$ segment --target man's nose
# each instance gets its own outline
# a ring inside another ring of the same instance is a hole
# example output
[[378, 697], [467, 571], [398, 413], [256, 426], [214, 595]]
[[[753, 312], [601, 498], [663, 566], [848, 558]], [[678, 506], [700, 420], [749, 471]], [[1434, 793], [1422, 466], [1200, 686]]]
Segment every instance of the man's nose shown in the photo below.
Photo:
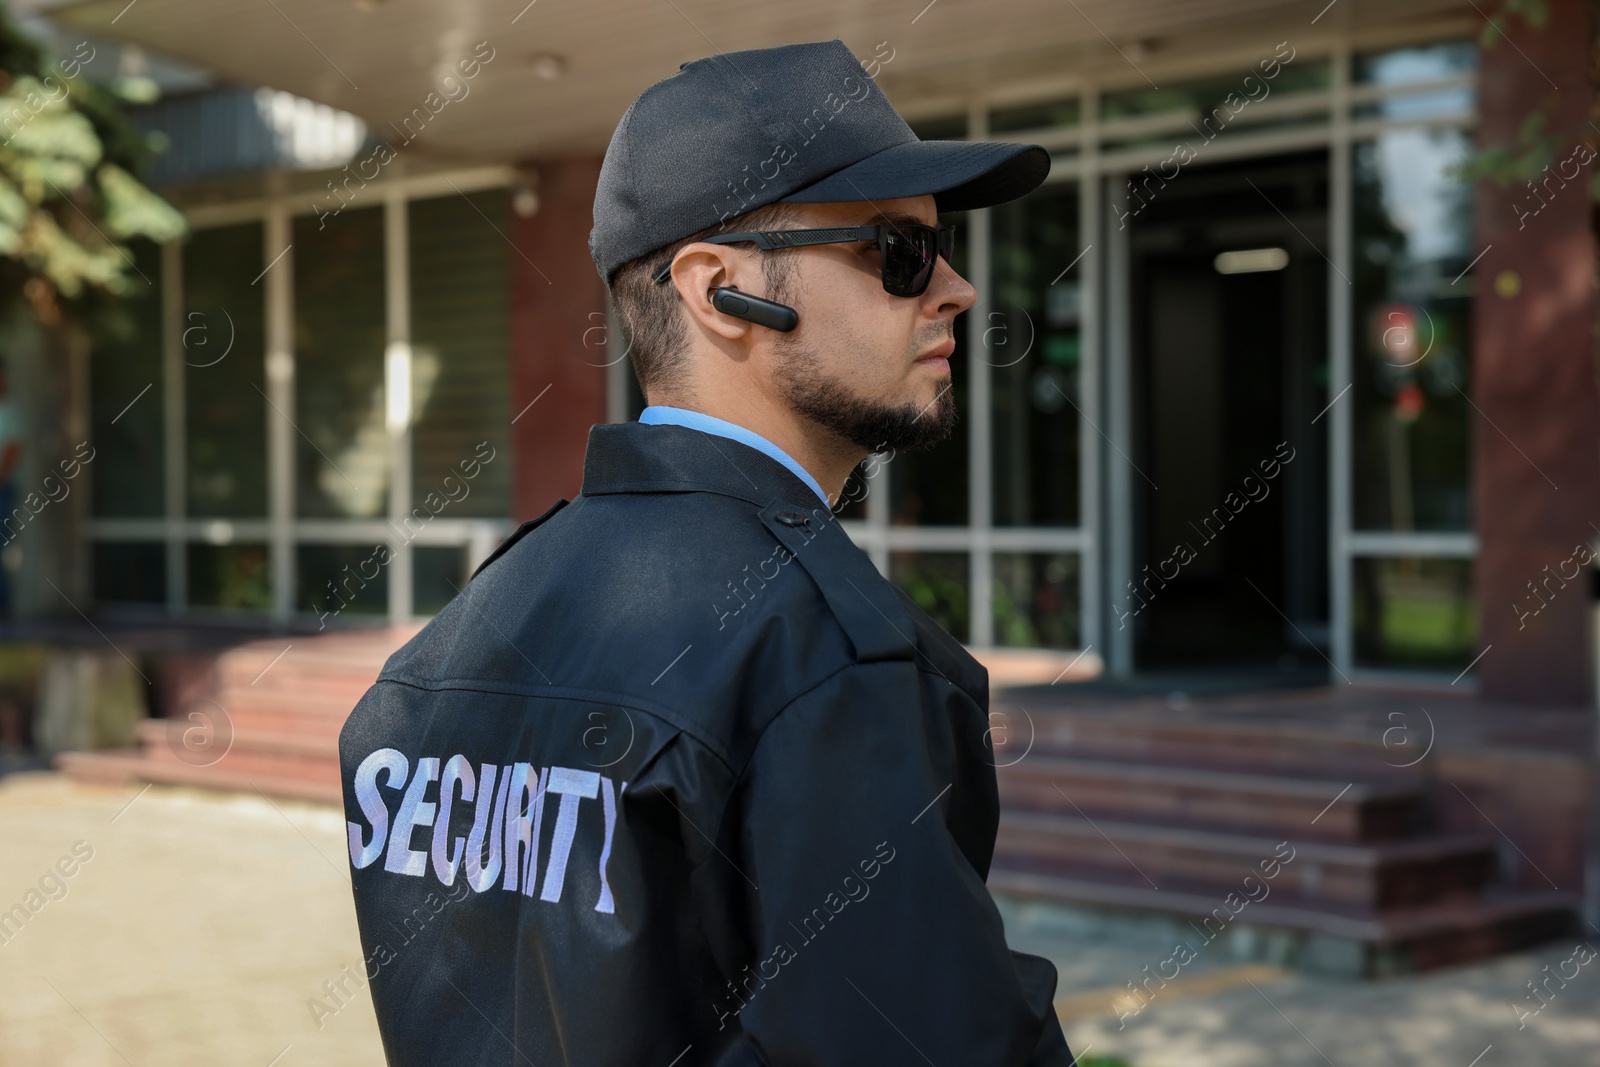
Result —
[[940, 258], [928, 294], [934, 302], [938, 312], [959, 314], [971, 308], [976, 300], [976, 292], [973, 286], [947, 262]]

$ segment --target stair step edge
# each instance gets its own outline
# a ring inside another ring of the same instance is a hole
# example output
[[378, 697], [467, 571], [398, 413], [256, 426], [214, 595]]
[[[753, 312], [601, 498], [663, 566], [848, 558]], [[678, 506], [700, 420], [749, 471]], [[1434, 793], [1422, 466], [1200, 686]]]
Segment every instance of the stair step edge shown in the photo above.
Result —
[[1286, 841], [1295, 849], [1295, 860], [1303, 853], [1316, 862], [1371, 865], [1405, 859], [1426, 859], [1430, 853], [1438, 855], [1494, 849], [1493, 838], [1475, 834], [1432, 835], [1420, 838], [1375, 842], [1363, 845], [1264, 837], [1136, 822], [1090, 819], [1074, 815], [1006, 809], [1001, 814], [1000, 827], [1032, 831], [1059, 831], [1079, 835], [1167, 844], [1254, 856], [1273, 855], [1278, 845]]
[[[1503, 921], [1559, 911], [1574, 911], [1579, 905], [1576, 895], [1532, 892], [1501, 899], [1476, 898], [1467, 904], [1455, 902], [1355, 917], [1320, 910], [1264, 902], [1247, 904], [1233, 915], [1251, 925], [1287, 927], [1374, 944], [1389, 944], [1445, 932], [1475, 921]], [[1044, 874], [993, 869], [987, 882], [992, 890], [1183, 915], [1202, 919], [1223, 905], [1221, 901], [1195, 893], [1154, 889]]]
[[195, 767], [179, 762], [159, 762], [128, 754], [138, 750], [114, 750], [109, 752], [63, 753], [56, 756], [52, 764], [70, 776], [80, 774], [93, 778], [106, 778], [108, 770], [128, 779], [155, 783], [198, 787], [245, 793], [261, 792], [268, 795], [338, 804], [342, 802], [342, 788], [338, 784], [260, 774], [234, 772], [208, 767]]
[[[1154, 764], [1121, 763], [1110, 760], [1092, 760], [1058, 756], [1038, 756], [1026, 765], [1018, 760], [1016, 773], [1026, 774], [1035, 769], [1139, 781], [1152, 781], [1158, 784], [1191, 785], [1236, 791], [1256, 791], [1280, 795], [1290, 793], [1308, 799], [1366, 801], [1417, 797], [1418, 791], [1401, 787], [1370, 783], [1337, 783], [1331, 779], [1316, 781], [1282, 776]], [[1001, 766], [1002, 776], [1008, 770]]]

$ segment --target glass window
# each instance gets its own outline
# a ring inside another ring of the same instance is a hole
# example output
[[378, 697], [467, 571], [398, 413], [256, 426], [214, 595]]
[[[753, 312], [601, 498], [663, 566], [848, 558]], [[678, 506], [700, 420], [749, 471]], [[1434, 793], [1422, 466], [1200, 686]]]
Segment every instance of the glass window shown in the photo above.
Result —
[[1471, 527], [1470, 450], [1471, 280], [1459, 277], [1472, 259], [1471, 188], [1446, 172], [1471, 151], [1471, 134], [1454, 130], [1403, 130], [1353, 145], [1354, 279], [1355, 288], [1352, 373], [1354, 384], [1353, 486], [1355, 526], [1363, 530], [1465, 530]]
[[1385, 97], [1375, 102], [1359, 105], [1353, 110], [1357, 118], [1374, 118], [1399, 121], [1433, 118], [1461, 114], [1471, 114], [1475, 112], [1476, 93], [1471, 86], [1397, 94]]
[[272, 608], [272, 589], [268, 547], [264, 544], [241, 543], [224, 545], [192, 544], [188, 546], [187, 566], [189, 603], [194, 606], [265, 611]]
[[91, 554], [93, 573], [93, 599], [99, 603], [130, 603], [162, 605], [166, 600], [166, 561], [165, 546], [159, 542], [101, 542], [93, 544]]
[[995, 643], [1002, 646], [1071, 649], [1080, 647], [1079, 556], [1075, 553], [996, 553], [993, 558], [993, 611]]
[[991, 111], [989, 118], [990, 134], [996, 134], [1061, 126], [1077, 126], [1081, 121], [1081, 105], [1078, 97], [997, 109]]
[[[1477, 69], [1478, 50], [1472, 41], [1457, 41], [1354, 56], [1353, 75], [1356, 84], [1392, 87], [1425, 84], [1470, 75]], [[1475, 112], [1476, 93], [1473, 86], [1396, 93], [1357, 107], [1356, 117], [1404, 120]]]
[[297, 609], [318, 616], [319, 620], [330, 620], [342, 615], [364, 615], [381, 614], [387, 611], [387, 587], [389, 552], [387, 546], [362, 544], [358, 545], [302, 544], [297, 547]]
[[[895, 453], [879, 468], [889, 475], [890, 522], [897, 525], [967, 525], [969, 521], [968, 470], [968, 386], [971, 366], [964, 355], [973, 350], [967, 335], [971, 327], [969, 314], [962, 312], [954, 323], [956, 348], [951, 357], [952, 377], [951, 393], [960, 416], [949, 438], [923, 451]], [[964, 213], [939, 215], [940, 225], [958, 225], [952, 264], [959, 275], [966, 276], [971, 236]]]
[[1473, 73], [1477, 69], [1478, 53], [1476, 44], [1469, 39], [1396, 49], [1374, 53], [1358, 53], [1353, 59], [1352, 77], [1356, 83], [1393, 86], [1438, 81]]
[[409, 219], [412, 329], [413, 506], [420, 506], [427, 494], [459, 495], [461, 490], [444, 485], [446, 477], [462, 478], [463, 462], [478, 472], [469, 482], [467, 495], [449, 505], [450, 517], [509, 515], [511, 471], [508, 347], [509, 315], [509, 249], [497, 228], [506, 231], [507, 195], [504, 189], [411, 202]]
[[1326, 123], [1327, 111], [1320, 106], [1296, 109], [1287, 114], [1277, 107], [1267, 110], [1257, 106], [1270, 100], [1281, 102], [1292, 94], [1328, 89], [1331, 84], [1331, 65], [1325, 60], [1290, 59], [1287, 63], [1268, 53], [1254, 69], [1156, 88], [1145, 87], [1109, 93], [1102, 98], [1103, 122], [1169, 115], [1172, 121], [1184, 120], [1175, 128], [1163, 124], [1163, 132], [1138, 131], [1118, 136], [1113, 125], [1103, 147], [1170, 146], [1173, 154], [1154, 171], [1166, 174], [1165, 167], [1182, 167], [1203, 155], [1210, 141], [1244, 128], [1256, 131]]
[[868, 456], [854, 468], [848, 476], [835, 509], [835, 514], [842, 520], [865, 520], [867, 516], [867, 498], [873, 492], [882, 492], [887, 481], [879, 480], [886, 470], [885, 459]]
[[347, 211], [322, 225], [314, 215], [294, 219], [295, 381], [295, 437], [297, 514], [309, 517], [375, 518], [386, 513], [390, 473], [390, 450], [385, 418], [384, 357], [386, 342], [383, 222], [381, 206]]
[[[1144, 86], [1102, 95], [1101, 112], [1103, 121], [1190, 110], [1205, 114], [1221, 107], [1223, 114], [1243, 115], [1249, 104], [1263, 101], [1279, 94], [1323, 90], [1331, 86], [1331, 66], [1327, 60], [1295, 59], [1291, 51], [1288, 61], [1276, 54], [1264, 55], [1257, 67], [1225, 75], [1215, 75], [1187, 82], [1174, 83], [1158, 88]], [[1231, 93], [1242, 110], [1236, 111], [1224, 105]], [[1256, 89], [1256, 79], [1247, 83], [1246, 78], [1258, 79], [1264, 88]]]
[[[953, 369], [951, 393], [960, 415], [950, 437], [926, 450], [894, 453], [883, 468], [889, 476], [890, 523], [894, 525], [916, 525], [965, 526], [969, 523], [968, 431], [969, 415], [968, 386], [960, 360], [964, 350], [962, 326], [957, 325], [958, 346], [951, 361]], [[964, 312], [958, 319], [967, 319]]]
[[253, 223], [196, 231], [183, 248], [184, 318], [180, 346], [184, 363], [187, 484], [187, 515], [198, 517], [263, 517], [267, 514], [266, 427], [267, 406], [264, 371], [264, 286], [256, 282], [264, 267], [262, 225]]
[[129, 243], [137, 270], [129, 274], [130, 292], [104, 309], [95, 323], [90, 392], [96, 476], [92, 480], [94, 515], [112, 517], [150, 517], [165, 514], [165, 482], [163, 432], [165, 397], [162, 381], [161, 273], [159, 246], [143, 240]]
[[1051, 185], [992, 211], [994, 281], [989, 324], [980, 343], [969, 350], [990, 364], [993, 439], [992, 492], [995, 526], [1076, 525], [1079, 520], [1081, 369], [1082, 246], [1079, 238], [1077, 185]]
[[964, 642], [970, 640], [970, 585], [969, 558], [966, 553], [950, 552], [894, 551], [890, 557], [890, 580], [899, 586], [944, 629], [957, 639]]
[[1455, 559], [1425, 559], [1409, 558], [1358, 558], [1353, 561], [1353, 618], [1356, 663], [1362, 666], [1459, 671], [1467, 667], [1476, 653], [1477, 621], [1472, 599], [1472, 561]]
[[434, 615], [441, 611], [458, 592], [464, 588], [470, 576], [466, 563], [466, 554], [464, 548], [454, 547], [418, 546], [413, 548], [413, 612], [417, 615]]

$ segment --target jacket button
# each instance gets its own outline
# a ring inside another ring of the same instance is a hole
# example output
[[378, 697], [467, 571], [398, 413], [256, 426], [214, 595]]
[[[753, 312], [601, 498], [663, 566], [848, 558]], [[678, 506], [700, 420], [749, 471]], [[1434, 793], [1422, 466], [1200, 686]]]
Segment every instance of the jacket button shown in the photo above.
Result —
[[790, 510], [777, 513], [775, 517], [778, 522], [791, 527], [800, 527], [809, 525], [809, 516], [799, 511]]

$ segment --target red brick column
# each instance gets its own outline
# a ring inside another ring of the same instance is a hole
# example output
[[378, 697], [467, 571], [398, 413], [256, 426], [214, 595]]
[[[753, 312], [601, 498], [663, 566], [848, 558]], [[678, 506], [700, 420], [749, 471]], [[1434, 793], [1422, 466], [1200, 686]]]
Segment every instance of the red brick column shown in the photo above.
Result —
[[[1474, 416], [1474, 507], [1480, 550], [1476, 571], [1476, 594], [1481, 623], [1481, 648], [1492, 645], [1475, 668], [1485, 697], [1528, 703], [1579, 705], [1589, 700], [1588, 574], [1565, 585], [1549, 579], [1600, 526], [1600, 396], [1592, 352], [1595, 314], [1594, 253], [1588, 222], [1591, 205], [1585, 186], [1600, 172], [1598, 159], [1582, 166], [1577, 179], [1541, 184], [1538, 200], [1523, 182], [1504, 188], [1481, 182], [1475, 205], [1478, 249], [1489, 248], [1475, 268], [1473, 400], [1483, 414]], [[1550, 99], [1556, 107], [1545, 130], [1584, 131], [1590, 97], [1584, 62], [1588, 30], [1580, 0], [1552, 0], [1550, 24], [1535, 30], [1516, 19], [1510, 39], [1481, 52], [1479, 145], [1516, 145], [1518, 129], [1530, 113]], [[1532, 599], [1530, 580], [1547, 602]], [[1557, 162], [1567, 159], [1570, 145], [1556, 152]]]
[[606, 419], [606, 372], [594, 345], [584, 346], [585, 331], [604, 324], [605, 289], [587, 249], [594, 197], [601, 161], [599, 157], [578, 157], [537, 163], [539, 209], [529, 218], [512, 214], [511, 414], [516, 418], [510, 435], [515, 455], [514, 516], [520, 521], [538, 516], [559, 497], [576, 498], [581, 486], [584, 455], [590, 426]]

